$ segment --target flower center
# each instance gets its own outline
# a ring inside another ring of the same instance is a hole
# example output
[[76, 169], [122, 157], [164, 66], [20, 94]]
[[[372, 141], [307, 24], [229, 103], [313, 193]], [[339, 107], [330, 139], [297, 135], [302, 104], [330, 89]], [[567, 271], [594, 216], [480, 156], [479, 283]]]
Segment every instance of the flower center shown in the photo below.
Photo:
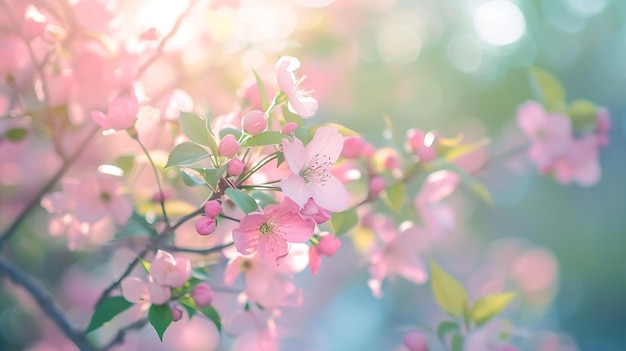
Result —
[[275, 234], [276, 230], [277, 230], [278, 226], [276, 222], [272, 220], [270, 220], [270, 221], [262, 223], [260, 227], [259, 226], [259, 231], [263, 236], [271, 235]]
[[305, 163], [302, 169], [299, 174], [307, 183], [311, 182], [316, 183], [323, 185], [330, 177], [327, 170], [330, 167], [334, 165], [334, 163], [328, 155], [318, 153], [313, 157], [308, 165]]
[[111, 200], [111, 195], [107, 192], [102, 192], [101, 194], [100, 192], [99, 198], [102, 202], [107, 203], [109, 203]]

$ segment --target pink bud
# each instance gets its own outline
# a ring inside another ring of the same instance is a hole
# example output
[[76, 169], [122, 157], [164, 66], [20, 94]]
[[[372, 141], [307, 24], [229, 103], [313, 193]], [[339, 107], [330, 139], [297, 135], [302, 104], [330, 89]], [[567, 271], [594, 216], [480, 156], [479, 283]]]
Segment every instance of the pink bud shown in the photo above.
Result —
[[341, 240], [334, 235], [330, 234], [321, 236], [320, 241], [317, 246], [320, 253], [326, 256], [330, 257], [334, 255], [341, 246]]
[[216, 200], [210, 200], [205, 203], [204, 208], [205, 215], [212, 218], [218, 217], [222, 210], [221, 204]]
[[139, 107], [138, 100], [131, 87], [128, 93], [119, 96], [110, 102], [106, 115], [99, 111], [92, 111], [91, 116], [94, 121], [104, 129], [124, 130], [134, 126]]
[[195, 224], [195, 227], [198, 234], [203, 235], [203, 236], [208, 235], [214, 232], [216, 228], [216, 222], [215, 218], [206, 216], [203, 216], [199, 218]]
[[434, 147], [421, 147], [423, 148], [419, 148], [416, 152], [416, 154], [421, 162], [429, 162], [433, 160], [437, 157], [436, 150]]
[[367, 158], [371, 158], [374, 154], [375, 153], [375, 149], [373, 145], [369, 143], [365, 142], [361, 153], [361, 157]]
[[327, 221], [331, 218], [331, 213], [328, 211], [318, 206], [312, 198], [309, 198], [305, 204], [300, 212], [303, 216], [307, 216], [312, 218], [318, 225]]
[[382, 191], [386, 189], [386, 183], [383, 177], [378, 176], [374, 176], [370, 181], [369, 187], [370, 189], [370, 196], [375, 197], [379, 195]]
[[345, 138], [344, 137], [344, 142], [342, 152], [342, 157], [350, 159], [354, 159], [359, 157], [363, 149], [364, 141], [361, 136], [350, 136]]
[[598, 110], [597, 119], [596, 123], [597, 131], [602, 134], [608, 133], [610, 131], [611, 127], [611, 122], [609, 113], [607, 109], [602, 107], [601, 106]]
[[404, 345], [411, 351], [428, 351], [428, 345], [426, 337], [422, 333], [415, 331], [404, 334], [403, 341]]
[[242, 161], [238, 158], [232, 158], [228, 163], [227, 170], [229, 175], [236, 176], [241, 175], [245, 167]]
[[149, 41], [153, 41], [158, 39], [158, 34], [156, 28], [152, 27], [150, 27], [140, 35], [140, 39], [142, 40]]
[[213, 291], [209, 285], [205, 283], [198, 283], [193, 290], [191, 295], [193, 299], [198, 307], [204, 307], [210, 305], [212, 301], [214, 296]]
[[223, 138], [220, 141], [218, 148], [219, 152], [222, 156], [229, 157], [229, 158], [234, 156], [238, 153], [240, 149], [240, 145], [232, 134], [228, 134]]
[[149, 272], [156, 283], [174, 288], [178, 288], [184, 285], [188, 281], [191, 276], [191, 264], [188, 258], [182, 257], [175, 257], [164, 251], [158, 250], [155, 258], [150, 266]]
[[182, 319], [183, 315], [182, 311], [179, 306], [175, 306], [171, 307], [172, 314], [172, 318], [173, 322], [176, 322]]
[[264, 112], [258, 110], [254, 110], [249, 112], [243, 117], [242, 124], [244, 130], [251, 135], [255, 135], [261, 133], [266, 129], [268, 121], [267, 122], [267, 117]]
[[281, 131], [283, 134], [290, 135], [293, 133], [298, 126], [295, 122], [287, 122], [283, 127]]

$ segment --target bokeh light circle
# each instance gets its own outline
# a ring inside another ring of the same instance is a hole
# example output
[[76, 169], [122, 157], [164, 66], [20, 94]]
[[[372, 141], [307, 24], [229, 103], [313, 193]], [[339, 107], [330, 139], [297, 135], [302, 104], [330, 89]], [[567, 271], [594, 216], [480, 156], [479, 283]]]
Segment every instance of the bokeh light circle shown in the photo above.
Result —
[[523, 35], [526, 29], [526, 23], [524, 15], [518, 7], [510, 1], [502, 0], [496, 0], [487, 2], [478, 7], [473, 16], [473, 21], [475, 30], [479, 38], [488, 43], [501, 46], [511, 44], [520, 39]]

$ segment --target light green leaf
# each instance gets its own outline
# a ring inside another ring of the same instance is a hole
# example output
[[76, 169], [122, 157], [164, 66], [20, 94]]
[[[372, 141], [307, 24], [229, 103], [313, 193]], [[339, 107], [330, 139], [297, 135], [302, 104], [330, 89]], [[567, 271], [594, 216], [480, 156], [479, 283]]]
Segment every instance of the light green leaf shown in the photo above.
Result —
[[224, 128], [219, 131], [220, 138], [223, 139], [226, 135], [231, 134], [235, 137], [236, 141], [237, 139], [238, 141], [241, 136], [241, 132], [240, 130], [228, 127]]
[[141, 259], [140, 262], [145, 271], [145, 272], [149, 274], [150, 270], [151, 262], [148, 261], [144, 259]]
[[205, 122], [206, 129], [208, 130], [209, 147], [211, 151], [211, 153], [214, 157], [215, 160], [213, 164], [216, 166], [217, 158], [219, 154], [218, 145], [216, 140], [212, 132], [209, 119], [208, 116]]
[[345, 211], [333, 213], [331, 218], [330, 223], [336, 236], [346, 233], [358, 224], [358, 216], [355, 208], [351, 208]]
[[85, 333], [88, 333], [94, 330], [100, 328], [104, 324], [108, 322], [116, 316], [131, 307], [133, 304], [125, 299], [121, 296], [112, 296], [114, 297], [109, 297], [102, 301], [96, 308], [90, 322], [88, 327]]
[[190, 172], [190, 171], [184, 169], [182, 170], [181, 171], [181, 177], [185, 185], [192, 187], [205, 185], [206, 183], [203, 178], [198, 175], [198, 174]]
[[459, 158], [469, 153], [482, 148], [490, 144], [492, 140], [485, 138], [472, 143], [458, 145], [453, 147], [445, 153], [444, 158], [446, 161], [450, 162]]
[[160, 340], [163, 341], [163, 336], [166, 330], [173, 321], [173, 317], [172, 312], [168, 304], [164, 304], [162, 305], [151, 305], [148, 315], [148, 320], [154, 328], [158, 335]]
[[266, 131], [260, 133], [245, 140], [241, 145], [241, 147], [251, 147], [271, 145], [276, 145], [281, 144], [283, 138], [289, 138], [288, 136], [282, 133], [274, 131]]
[[457, 334], [453, 335], [451, 343], [451, 351], [463, 351], [464, 343], [464, 339], [460, 334]]
[[265, 87], [262, 80], [256, 71], [257, 70], [253, 70], [253, 72], [255, 79], [256, 84], [259, 94], [262, 109], [265, 111], [268, 109], [270, 103], [267, 94]]
[[221, 332], [222, 325], [221, 321], [221, 318], [217, 311], [210, 305], [209, 306], [201, 307], [196, 308], [204, 315], [210, 319], [215, 325], [219, 332]]
[[430, 261], [431, 279], [431, 286], [435, 299], [443, 310], [456, 318], [461, 315], [466, 307], [468, 302], [467, 294], [464, 287], [453, 277], [439, 266], [440, 265], [434, 261]]
[[288, 106], [287, 104], [283, 104], [281, 108], [282, 114], [286, 122], [293, 122], [300, 126], [303, 124], [303, 119], [298, 115], [289, 111]]
[[258, 209], [258, 205], [254, 199], [242, 191], [238, 189], [230, 188], [226, 188], [225, 193], [230, 199], [230, 200], [234, 202], [236, 206], [240, 208], [244, 213], [248, 214], [257, 210]]
[[9, 140], [9, 141], [16, 142], [23, 140], [28, 134], [28, 130], [24, 128], [20, 127], [16, 127], [8, 130], [5, 133], [5, 138]]
[[270, 204], [275, 204], [277, 203], [275, 198], [269, 194], [263, 191], [258, 190], [254, 190], [249, 192], [249, 195], [258, 203], [260, 207], [264, 208], [266, 206]]
[[206, 146], [210, 146], [209, 135], [208, 137], [209, 132], [206, 126], [206, 121], [200, 117], [190, 112], [181, 111], [179, 118], [179, 123], [183, 133], [187, 138], [193, 142]]
[[437, 334], [440, 340], [445, 341], [446, 336], [454, 332], [458, 333], [460, 329], [457, 323], [450, 321], [445, 321], [441, 323], [440, 323], [438, 327], [437, 328]]
[[566, 93], [562, 85], [558, 80], [558, 79], [548, 72], [537, 67], [531, 67], [529, 73], [531, 85], [538, 97], [544, 104], [548, 111], [556, 111], [560, 112], [564, 110], [566, 106]]
[[403, 208], [405, 197], [405, 193], [406, 191], [404, 183], [398, 181], [387, 188], [383, 195], [383, 199], [386, 205], [395, 212], [399, 212]]
[[205, 149], [198, 145], [190, 142], [183, 142], [183, 143], [176, 145], [170, 153], [165, 168], [173, 166], [189, 165], [194, 163], [205, 159], [209, 157], [208, 153]]
[[582, 130], [588, 127], [592, 127], [595, 125], [597, 118], [597, 106], [592, 102], [587, 100], [581, 99], [577, 99], [572, 102], [567, 111], [568, 114], [572, 121], [573, 127], [576, 130]]
[[216, 188], [219, 181], [226, 171], [227, 169], [227, 164], [223, 164], [220, 168], [214, 169], [204, 169], [202, 173], [203, 178], [212, 189]]
[[135, 158], [135, 154], [128, 154], [130, 155], [126, 155], [118, 156], [115, 160], [115, 165], [120, 168], [124, 172], [124, 176], [128, 176], [131, 172], [134, 167]]
[[507, 293], [494, 294], [485, 296], [477, 300], [473, 305], [470, 312], [471, 319], [479, 326], [487, 322], [500, 313], [516, 298], [516, 292], [509, 292]]
[[307, 128], [303, 127], [297, 127], [294, 132], [296, 137], [300, 140], [301, 140], [304, 145], [306, 145], [311, 141], [313, 137], [313, 133]]

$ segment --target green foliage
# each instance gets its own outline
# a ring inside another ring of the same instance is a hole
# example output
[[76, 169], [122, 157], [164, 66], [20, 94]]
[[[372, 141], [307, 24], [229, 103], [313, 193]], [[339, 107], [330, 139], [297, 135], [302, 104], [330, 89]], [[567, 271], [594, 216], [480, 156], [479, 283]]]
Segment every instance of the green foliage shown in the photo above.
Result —
[[253, 136], [247, 138], [243, 143], [242, 141], [241, 147], [253, 147], [271, 145], [276, 145], [281, 144], [283, 138], [289, 138], [288, 136], [282, 133], [274, 131], [266, 131]]
[[440, 323], [438, 327], [437, 328], [437, 334], [440, 340], [445, 341], [445, 338], [452, 333], [458, 333], [460, 329], [457, 323], [450, 321], [445, 321], [441, 323]]
[[135, 154], [128, 154], [130, 155], [126, 155], [118, 156], [115, 160], [115, 165], [120, 168], [124, 172], [124, 176], [128, 176], [131, 172], [134, 167], [135, 158]]
[[460, 334], [456, 334], [454, 335], [453, 335], [451, 343], [451, 351], [463, 351], [464, 339]]
[[532, 88], [537, 96], [543, 103], [548, 111], [555, 112], [561, 112], [565, 110], [566, 106], [566, 93], [562, 85], [558, 80], [558, 79], [548, 72], [537, 67], [531, 67], [529, 71], [529, 76]]
[[265, 87], [262, 80], [256, 71], [257, 70], [253, 70], [253, 72], [255, 79], [256, 85], [258, 90], [262, 108], [265, 112], [268, 108], [270, 103], [267, 94]]
[[185, 185], [192, 187], [205, 185], [206, 183], [203, 178], [198, 175], [198, 174], [190, 172], [190, 171], [184, 169], [182, 170], [181, 171], [181, 177]]
[[173, 317], [171, 309], [166, 303], [162, 305], [151, 305], [148, 315], [148, 321], [153, 327], [157, 333], [161, 341], [163, 340], [163, 336], [166, 330], [173, 321]]
[[112, 296], [114, 297], [109, 297], [102, 301], [96, 308], [93, 314], [90, 322], [86, 330], [86, 334], [87, 333], [99, 328], [104, 324], [108, 322], [116, 316], [131, 307], [133, 304], [129, 302], [121, 296]]
[[169, 155], [167, 163], [165, 167], [188, 165], [192, 164], [205, 159], [210, 156], [206, 150], [200, 146], [196, 144], [189, 142], [184, 142], [175, 146]]
[[440, 265], [434, 261], [430, 261], [431, 279], [431, 287], [434, 297], [441, 308], [446, 312], [455, 317], [458, 317], [462, 315], [466, 309], [468, 304], [468, 298], [464, 287], [453, 277], [439, 266]]
[[25, 139], [28, 134], [28, 130], [24, 128], [20, 127], [18, 127], [7, 130], [4, 135], [7, 140], [14, 142], [18, 142], [24, 139]]
[[306, 145], [311, 141], [313, 137], [313, 133], [307, 128], [301, 127], [299, 127], [295, 129], [294, 133], [297, 138], [302, 141], [303, 144]]
[[347, 232], [357, 225], [358, 221], [358, 216], [355, 208], [351, 208], [345, 211], [333, 213], [331, 218], [330, 223], [333, 229], [334, 233], [338, 236]]
[[485, 323], [503, 311], [516, 297], [516, 293], [512, 292], [495, 294], [485, 296], [477, 300], [473, 305], [470, 311], [471, 319], [479, 326]]
[[[220, 315], [218, 313], [212, 306], [198, 307], [193, 299], [189, 297], [180, 300], [181, 304], [186, 308], [191, 317], [197, 311], [198, 311], [211, 320], [215, 325], [217, 329], [221, 332], [222, 324]], [[190, 312], [191, 309], [194, 312]]]
[[215, 169], [203, 169], [202, 172], [202, 176], [208, 185], [214, 190], [217, 186], [221, 177], [224, 175], [227, 169], [227, 164], [225, 164], [220, 167]]
[[406, 190], [405, 185], [402, 181], [398, 181], [393, 184], [387, 188], [383, 195], [383, 199], [386, 205], [395, 212], [400, 212], [404, 205], [405, 195]]
[[597, 118], [597, 106], [592, 102], [587, 100], [581, 99], [577, 99], [572, 102], [568, 108], [567, 112], [572, 121], [573, 127], [576, 130], [581, 130], [586, 128], [595, 125]]
[[151, 262], [148, 261], [144, 259], [141, 259], [140, 261], [142, 268], [144, 268], [145, 271], [148, 275], [150, 271]]
[[248, 214], [257, 210], [258, 209], [258, 205], [254, 199], [242, 191], [238, 189], [230, 188], [225, 189], [225, 193], [235, 205], [241, 209], [244, 213]]
[[180, 111], [179, 122], [182, 131], [185, 136], [190, 140], [195, 143], [207, 146], [211, 145], [209, 138], [209, 132], [206, 126], [205, 120], [198, 116], [190, 112], [186, 112]]

